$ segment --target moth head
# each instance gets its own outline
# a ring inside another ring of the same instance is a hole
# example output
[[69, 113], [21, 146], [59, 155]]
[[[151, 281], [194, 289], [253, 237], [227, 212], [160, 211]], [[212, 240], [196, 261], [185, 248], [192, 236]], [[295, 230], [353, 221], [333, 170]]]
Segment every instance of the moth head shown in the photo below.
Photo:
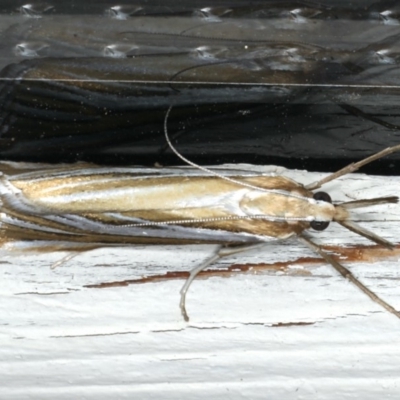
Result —
[[[328, 228], [330, 221], [323, 220], [319, 221], [320, 220], [318, 220], [311, 221], [310, 226], [313, 229], [317, 231], [322, 231]], [[313, 198], [318, 201], [326, 202], [331, 204], [332, 202], [330, 195], [328, 193], [321, 191], [314, 193]], [[336, 214], [336, 207], [334, 211]]]
[[[360, 226], [350, 219], [350, 215], [349, 210], [359, 208], [392, 203], [398, 203], [399, 198], [395, 196], [391, 196], [387, 197], [384, 197], [352, 201], [334, 204], [334, 212], [332, 220], [333, 221], [337, 222], [349, 230], [362, 236], [376, 243], [391, 249], [395, 246], [388, 241]], [[329, 225], [330, 221], [321, 221], [315, 220], [310, 223], [310, 227], [315, 230], [320, 231], [325, 230]], [[322, 191], [314, 193], [313, 197], [315, 200], [332, 203], [331, 197], [325, 192]]]

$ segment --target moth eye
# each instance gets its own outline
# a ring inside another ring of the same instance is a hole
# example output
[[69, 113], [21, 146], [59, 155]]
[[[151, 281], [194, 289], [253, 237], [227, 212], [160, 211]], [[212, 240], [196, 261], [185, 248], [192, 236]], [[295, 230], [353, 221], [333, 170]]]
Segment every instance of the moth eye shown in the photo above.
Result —
[[313, 196], [314, 199], [317, 200], [323, 201], [325, 202], [332, 203], [331, 197], [326, 192], [322, 192], [322, 191], [320, 192], [316, 192]]
[[[329, 222], [327, 221], [312, 221], [310, 224], [311, 228], [317, 231], [322, 231], [326, 229], [329, 225]], [[322, 191], [321, 193], [323, 193]]]

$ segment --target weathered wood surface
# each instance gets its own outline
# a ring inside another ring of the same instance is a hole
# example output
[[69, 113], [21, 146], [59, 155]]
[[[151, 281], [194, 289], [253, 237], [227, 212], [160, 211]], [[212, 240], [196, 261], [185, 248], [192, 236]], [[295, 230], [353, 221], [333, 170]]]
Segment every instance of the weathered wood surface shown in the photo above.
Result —
[[[400, 364], [400, 320], [383, 310], [295, 240], [267, 245], [262, 249], [222, 260], [201, 278], [195, 281], [188, 295], [187, 305], [191, 320], [185, 324], [178, 310], [179, 292], [185, 273], [211, 254], [213, 246], [116, 248], [95, 250], [80, 255], [53, 271], [49, 266], [62, 257], [62, 253], [42, 254], [17, 254], [2, 250], [0, 302], [0, 399], [139, 398], [143, 399], [264, 398], [297, 399], [315, 397], [327, 399], [376, 398], [397, 396], [400, 382], [398, 372]], [[395, 204], [353, 212], [362, 225], [396, 243], [395, 251], [384, 251], [334, 224], [322, 233], [309, 233], [317, 242], [327, 246], [367, 285], [395, 307], [400, 310], [399, 230], [400, 206]], [[375, 177], [358, 174], [343, 178], [323, 188], [337, 201], [399, 194], [399, 177]], [[277, 169], [301, 182], [315, 181], [320, 174]]]

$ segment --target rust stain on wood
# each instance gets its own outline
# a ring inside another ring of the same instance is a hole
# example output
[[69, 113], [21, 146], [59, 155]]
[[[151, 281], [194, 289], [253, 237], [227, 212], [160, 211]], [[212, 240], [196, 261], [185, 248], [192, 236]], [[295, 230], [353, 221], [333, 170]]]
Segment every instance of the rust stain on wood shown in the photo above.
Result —
[[[282, 262], [249, 264], [234, 264], [227, 268], [223, 269], [209, 269], [199, 273], [198, 278], [207, 278], [211, 276], [229, 277], [234, 274], [239, 273], [253, 273], [251, 274], [264, 273], [269, 271], [276, 272], [281, 272], [292, 275], [311, 275], [311, 272], [304, 268], [305, 266], [318, 265], [325, 263], [321, 258], [313, 257], [301, 257], [295, 260]], [[400, 245], [398, 245], [392, 250], [386, 249], [376, 245], [348, 247], [347, 248], [336, 246], [323, 246], [324, 250], [333, 253], [335, 257], [346, 262], [366, 262], [371, 263], [382, 260], [400, 256]], [[183, 271], [177, 271], [175, 272], [168, 272], [164, 274], [148, 276], [137, 279], [130, 279], [121, 281], [105, 282], [96, 284], [84, 285], [88, 288], [102, 288], [117, 287], [154, 282], [158, 282], [179, 279], [187, 279], [189, 272]]]
[[316, 323], [314, 322], [303, 322], [299, 321], [301, 322], [292, 322], [280, 323], [276, 323], [269, 326], [272, 327], [284, 327], [299, 326], [303, 326], [312, 325]]
[[338, 253], [340, 254], [340, 258], [345, 260], [349, 262], [354, 262], [361, 261], [371, 263], [379, 260], [388, 259], [398, 256], [400, 256], [400, 243], [391, 250], [378, 245], [370, 245], [366, 246], [350, 247], [346, 248], [334, 246], [324, 246], [324, 249], [329, 252]]

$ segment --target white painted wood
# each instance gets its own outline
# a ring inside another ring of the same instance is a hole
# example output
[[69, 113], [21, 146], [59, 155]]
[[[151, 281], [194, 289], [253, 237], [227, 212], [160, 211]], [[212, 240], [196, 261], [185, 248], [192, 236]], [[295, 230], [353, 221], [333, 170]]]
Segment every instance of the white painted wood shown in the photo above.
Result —
[[[53, 271], [49, 266], [67, 253], [37, 254], [10, 253], [6, 248], [1, 251], [0, 324], [0, 399], [20, 399], [205, 399], [277, 398], [282, 399], [357, 399], [397, 398], [400, 386], [400, 320], [383, 310], [324, 263], [302, 264], [297, 261], [300, 257], [317, 257], [294, 239], [284, 243], [268, 244], [262, 249], [221, 260], [218, 267], [223, 269], [235, 264], [257, 264], [293, 261], [292, 265], [280, 271], [258, 268], [246, 273], [240, 272], [196, 280], [189, 291], [187, 305], [191, 320], [187, 324], [181, 318], [178, 303], [182, 279], [167, 279], [122, 287], [86, 288], [91, 284], [139, 279], [174, 271], [188, 271], [211, 254], [214, 246], [164, 246], [100, 249], [81, 254]], [[398, 244], [396, 250], [368, 262], [343, 262], [366, 284], [394, 306], [400, 309], [399, 227], [400, 205], [388, 205], [353, 211], [357, 220], [363, 220], [363, 226]], [[400, 177], [373, 177], [355, 174], [324, 186], [335, 201], [399, 194]], [[310, 233], [319, 244], [342, 246], [366, 246], [366, 240], [333, 225], [327, 231]], [[275, 168], [300, 182], [308, 183], [323, 175]], [[240, 166], [263, 171], [267, 168]]]

